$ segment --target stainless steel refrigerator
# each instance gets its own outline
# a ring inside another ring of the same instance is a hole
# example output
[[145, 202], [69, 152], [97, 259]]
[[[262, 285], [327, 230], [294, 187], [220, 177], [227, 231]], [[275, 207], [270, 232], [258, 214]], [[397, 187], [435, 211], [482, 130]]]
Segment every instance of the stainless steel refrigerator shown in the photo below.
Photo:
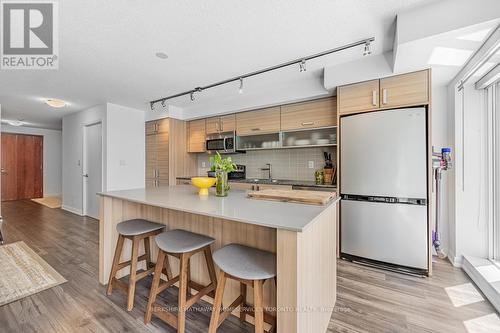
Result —
[[366, 262], [400, 270], [423, 274], [428, 271], [428, 182], [426, 109], [423, 107], [388, 110], [340, 117], [340, 134], [340, 189], [342, 198], [340, 214], [341, 256], [346, 259]]

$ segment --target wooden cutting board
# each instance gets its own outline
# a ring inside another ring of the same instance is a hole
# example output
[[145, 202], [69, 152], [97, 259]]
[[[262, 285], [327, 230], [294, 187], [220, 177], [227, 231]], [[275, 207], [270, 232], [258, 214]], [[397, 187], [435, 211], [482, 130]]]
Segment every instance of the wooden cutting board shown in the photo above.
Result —
[[326, 205], [330, 201], [336, 196], [336, 192], [307, 191], [305, 190], [288, 190], [268, 189], [263, 190], [248, 192], [248, 197], [254, 199], [277, 201], [299, 203], [314, 205]]

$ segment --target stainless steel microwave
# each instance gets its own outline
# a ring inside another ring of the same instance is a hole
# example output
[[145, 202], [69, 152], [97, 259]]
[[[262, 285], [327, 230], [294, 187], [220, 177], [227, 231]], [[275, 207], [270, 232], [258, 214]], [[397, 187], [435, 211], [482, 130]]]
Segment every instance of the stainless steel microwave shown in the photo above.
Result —
[[236, 136], [234, 131], [230, 132], [226, 132], [207, 136], [206, 141], [206, 151], [210, 153], [218, 152], [221, 154], [236, 153], [236, 139], [235, 141]]

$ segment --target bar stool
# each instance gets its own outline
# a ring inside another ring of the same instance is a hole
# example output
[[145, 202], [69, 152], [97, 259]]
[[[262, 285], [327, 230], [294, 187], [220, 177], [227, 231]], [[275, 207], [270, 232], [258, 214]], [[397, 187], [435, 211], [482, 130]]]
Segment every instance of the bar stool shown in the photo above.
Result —
[[[131, 311], [133, 307], [136, 282], [147, 276], [155, 270], [152, 266], [151, 261], [150, 237], [161, 233], [165, 225], [141, 219], [134, 219], [122, 222], [117, 225], [116, 229], [119, 235], [116, 247], [107, 289], [107, 295], [111, 295], [114, 285], [123, 290], [128, 295], [127, 306], [127, 310]], [[120, 259], [125, 238], [132, 241], [132, 246], [131, 259], [120, 264]], [[117, 272], [121, 269], [130, 265], [130, 273], [128, 286], [121, 281], [115, 278]], [[146, 259], [146, 270], [137, 274], [137, 266], [138, 262]], [[144, 244], [145, 254], [139, 256], [138, 252], [140, 240], [144, 240]]]
[[[155, 315], [176, 329], [178, 333], [185, 333], [185, 323], [186, 311], [199, 300], [206, 295], [214, 297], [214, 291], [217, 285], [217, 279], [210, 246], [215, 240], [210, 237], [183, 230], [177, 229], [162, 233], [156, 237], [155, 241], [160, 250], [159, 251], [156, 263], [153, 280], [150, 292], [144, 320], [146, 324], [150, 322], [153, 312], [153, 307], [162, 307], [157, 303], [155, 303], [157, 295], [179, 281], [178, 311], [177, 316], [167, 311], [155, 311]], [[200, 252], [204, 252], [205, 257], [211, 282], [205, 286], [200, 285], [190, 280], [190, 271], [189, 266], [191, 257]], [[179, 273], [176, 277], [172, 277], [168, 259], [168, 254], [177, 257], [180, 261]], [[188, 298], [188, 291], [192, 288], [199, 292]], [[168, 281], [160, 283], [161, 272], [167, 276]]]
[[[215, 333], [220, 324], [227, 318], [236, 307], [240, 306], [240, 320], [244, 322], [246, 315], [254, 316], [255, 333], [264, 333], [264, 321], [272, 326], [268, 332], [274, 332], [276, 327], [276, 317], [268, 313], [263, 311], [263, 285], [266, 280], [273, 279], [276, 283], [276, 258], [275, 254], [238, 244], [229, 244], [214, 252], [213, 258], [218, 267], [221, 269], [218, 279], [218, 284], [215, 297], [209, 329], [209, 333]], [[226, 280], [227, 278], [240, 281], [240, 295], [228, 308], [221, 311], [223, 297]], [[254, 287], [254, 311], [246, 302], [247, 290], [247, 286]]]

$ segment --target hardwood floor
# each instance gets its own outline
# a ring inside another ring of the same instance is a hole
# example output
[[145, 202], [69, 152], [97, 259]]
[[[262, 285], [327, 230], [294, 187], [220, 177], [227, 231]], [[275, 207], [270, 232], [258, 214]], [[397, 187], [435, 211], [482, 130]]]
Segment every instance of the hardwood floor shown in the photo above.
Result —
[[[126, 295], [118, 290], [110, 297], [105, 296], [105, 288], [98, 283], [98, 222], [94, 219], [77, 216], [59, 209], [51, 209], [30, 201], [2, 202], [2, 211], [5, 222], [3, 228], [6, 243], [22, 240], [67, 279], [67, 283], [0, 307], [0, 332], [176, 332], [155, 317], [150, 324], [144, 326], [143, 319], [151, 278], [146, 278], [137, 284], [134, 311], [125, 312]], [[338, 274], [338, 296], [335, 310], [328, 332], [467, 332], [464, 321], [496, 313], [491, 305], [485, 300], [455, 307], [445, 288], [472, 283], [460, 269], [453, 268], [448, 262], [441, 261], [435, 264], [435, 274], [432, 278], [424, 279], [383, 271], [339, 261]], [[210, 318], [210, 308], [207, 303], [199, 302], [187, 315], [187, 332], [207, 332]], [[253, 332], [253, 326], [240, 323], [237, 318], [230, 318], [223, 323], [218, 332]], [[161, 303], [176, 304], [176, 289], [170, 289], [158, 298]], [[466, 290], [464, 295], [458, 293], [458, 300], [466, 303], [468, 299], [474, 299]]]

